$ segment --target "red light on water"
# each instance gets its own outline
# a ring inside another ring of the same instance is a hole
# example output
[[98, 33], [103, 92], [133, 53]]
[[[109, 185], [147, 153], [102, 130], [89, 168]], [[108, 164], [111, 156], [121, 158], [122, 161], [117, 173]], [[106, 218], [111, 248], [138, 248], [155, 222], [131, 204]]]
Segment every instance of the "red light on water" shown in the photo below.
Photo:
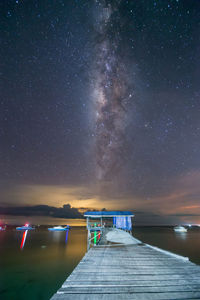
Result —
[[21, 249], [23, 249], [25, 243], [28, 230], [24, 231], [21, 243], [20, 248]]

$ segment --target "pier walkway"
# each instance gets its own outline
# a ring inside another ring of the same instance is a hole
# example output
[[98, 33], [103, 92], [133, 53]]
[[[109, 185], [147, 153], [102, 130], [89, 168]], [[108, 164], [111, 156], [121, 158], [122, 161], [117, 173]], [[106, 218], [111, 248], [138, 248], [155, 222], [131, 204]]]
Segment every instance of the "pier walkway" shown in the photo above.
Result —
[[[122, 239], [123, 233], [119, 230], [106, 233], [108, 245], [98, 245], [90, 249], [83, 258], [55, 295], [50, 299], [55, 300], [65, 300], [69, 299], [78, 300], [105, 300], [124, 300], [128, 299], [137, 300], [185, 300], [200, 299], [200, 266], [193, 264], [186, 258], [143, 243], [131, 237], [126, 245], [126, 238]], [[113, 240], [117, 243], [117, 236], [123, 243], [109, 244], [109, 239]], [[131, 244], [130, 239], [133, 239]]]

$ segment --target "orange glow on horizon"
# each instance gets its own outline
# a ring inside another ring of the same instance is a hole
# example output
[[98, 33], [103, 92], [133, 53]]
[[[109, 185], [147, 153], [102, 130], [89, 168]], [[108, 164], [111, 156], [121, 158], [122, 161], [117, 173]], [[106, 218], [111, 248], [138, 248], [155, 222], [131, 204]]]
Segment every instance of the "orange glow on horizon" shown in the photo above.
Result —
[[189, 206], [184, 206], [180, 208], [182, 209], [193, 209], [200, 208], [200, 205], [191, 205]]

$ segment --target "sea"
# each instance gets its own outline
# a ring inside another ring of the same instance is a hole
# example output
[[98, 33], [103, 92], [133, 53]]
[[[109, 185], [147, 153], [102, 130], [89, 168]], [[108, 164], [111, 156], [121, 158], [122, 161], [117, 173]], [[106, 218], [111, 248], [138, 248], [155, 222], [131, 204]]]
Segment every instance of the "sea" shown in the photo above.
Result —
[[[87, 233], [85, 225], [85, 220], [73, 220], [67, 219], [65, 220], [59, 220], [59, 225], [64, 225], [69, 224], [72, 228], [67, 232], [51, 232], [47, 231], [48, 225], [39, 226], [33, 231], [28, 231], [26, 236], [24, 232], [16, 231], [14, 225], [8, 227], [6, 231], [0, 232], [0, 300], [48, 300], [57, 291], [79, 262], [86, 252], [87, 246]], [[140, 227], [134, 226], [133, 231], [133, 236], [145, 243], [153, 245], [180, 255], [187, 256], [193, 263], [200, 264], [200, 227], [190, 227], [186, 233], [175, 233], [171, 226]], [[54, 225], [58, 224], [54, 218]]]

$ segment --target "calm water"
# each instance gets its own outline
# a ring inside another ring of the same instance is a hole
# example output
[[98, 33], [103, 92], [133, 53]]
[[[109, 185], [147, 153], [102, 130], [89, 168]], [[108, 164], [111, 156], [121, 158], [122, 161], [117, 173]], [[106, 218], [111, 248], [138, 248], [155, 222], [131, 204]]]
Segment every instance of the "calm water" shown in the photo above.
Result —
[[0, 299], [13, 300], [17, 299], [22, 300], [49, 299], [56, 290], [60, 287], [64, 280], [72, 271], [81, 259], [86, 250], [86, 231], [84, 227], [76, 227], [70, 230], [67, 238], [65, 232], [48, 232], [47, 230], [31, 231], [27, 233], [26, 241], [23, 250], [20, 249], [23, 235], [23, 232], [10, 231], [6, 232], [0, 232]]
[[133, 230], [133, 235], [137, 238], [144, 242], [172, 252], [180, 255], [188, 257], [193, 262], [200, 265], [200, 228], [198, 227], [189, 228], [187, 233], [175, 233], [172, 227], [146, 227], [140, 228], [138, 227]]
[[[74, 227], [69, 232], [68, 236], [63, 232], [49, 232], [45, 229], [28, 232], [23, 250], [19, 248], [23, 246], [22, 242], [23, 232], [18, 232], [11, 230], [4, 232], [0, 232], [0, 299], [4, 300], [24, 300], [49, 299], [52, 295], [61, 285], [65, 279], [72, 271], [84, 254], [86, 250], [86, 242], [87, 234], [84, 227]], [[134, 228], [134, 236], [142, 241], [174, 252], [189, 257], [192, 261], [200, 264], [200, 228], [190, 229], [187, 234], [175, 233], [172, 228], [152, 227], [140, 228]]]

